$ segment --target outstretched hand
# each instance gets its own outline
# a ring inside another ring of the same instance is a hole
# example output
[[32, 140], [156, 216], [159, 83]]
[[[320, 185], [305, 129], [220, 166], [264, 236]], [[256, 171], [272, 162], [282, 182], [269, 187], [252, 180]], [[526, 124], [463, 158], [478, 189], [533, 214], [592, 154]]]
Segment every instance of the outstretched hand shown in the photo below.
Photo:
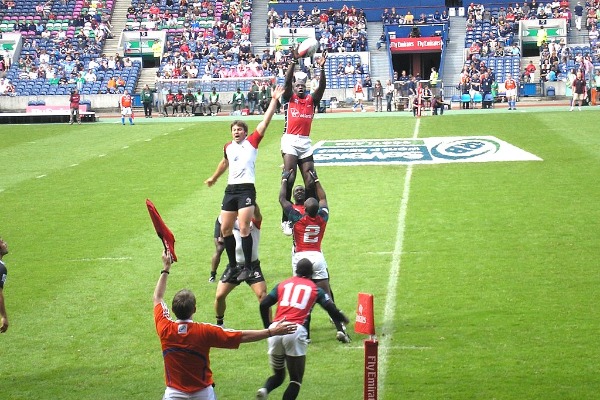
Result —
[[311, 169], [308, 172], [310, 176], [312, 179], [313, 183], [319, 182], [319, 179], [315, 170]]
[[293, 60], [296, 60], [300, 58], [300, 56], [298, 53], [298, 45], [294, 45], [289, 48], [289, 50], [290, 54]]
[[283, 94], [285, 90], [285, 88], [281, 85], [277, 85], [279, 86], [276, 86], [272, 93], [272, 99], [278, 100]]
[[269, 328], [271, 335], [285, 335], [294, 333], [297, 329], [297, 324], [288, 322], [284, 319], [278, 322], [273, 328]]
[[317, 62], [320, 67], [324, 67], [327, 57], [328, 53], [327, 50], [323, 50], [320, 57], [317, 61]]
[[286, 182], [294, 171], [293, 169], [289, 169], [291, 170], [286, 170], [282, 171], [282, 180], [286, 180]]

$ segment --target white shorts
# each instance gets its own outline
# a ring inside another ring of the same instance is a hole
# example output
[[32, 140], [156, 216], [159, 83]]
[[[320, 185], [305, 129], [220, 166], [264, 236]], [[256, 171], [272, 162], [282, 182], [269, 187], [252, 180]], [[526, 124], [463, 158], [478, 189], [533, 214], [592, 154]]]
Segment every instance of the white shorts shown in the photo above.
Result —
[[301, 251], [303, 252], [292, 253], [292, 271], [294, 276], [296, 273], [296, 268], [297, 264], [301, 259], [306, 258], [310, 260], [313, 264], [313, 274], [311, 278], [314, 280], [317, 279], [329, 279], [326, 261], [322, 252], [314, 251]]
[[185, 393], [170, 387], [166, 388], [163, 398], [163, 400], [216, 400], [216, 397], [213, 386], [209, 386], [201, 390], [193, 393]]
[[131, 107], [122, 107], [121, 112], [122, 115], [125, 116], [132, 115], [132, 111]]
[[294, 155], [301, 159], [307, 158], [313, 154], [311, 144], [311, 140], [309, 136], [298, 135], [288, 134], [283, 134], [281, 140], [281, 150], [283, 154], [289, 154]]
[[358, 92], [360, 93], [355, 93], [355, 100], [358, 101], [363, 100], [364, 98], [364, 93], [362, 92]]
[[506, 92], [506, 96], [509, 97], [516, 97], [517, 95], [517, 90], [515, 89], [507, 89]]
[[[306, 356], [308, 345], [307, 332], [304, 326], [297, 324], [297, 329], [295, 333], [281, 336], [273, 336], [268, 339], [268, 354], [271, 356]], [[270, 327], [274, 327], [277, 323], [275, 322], [270, 325]]]

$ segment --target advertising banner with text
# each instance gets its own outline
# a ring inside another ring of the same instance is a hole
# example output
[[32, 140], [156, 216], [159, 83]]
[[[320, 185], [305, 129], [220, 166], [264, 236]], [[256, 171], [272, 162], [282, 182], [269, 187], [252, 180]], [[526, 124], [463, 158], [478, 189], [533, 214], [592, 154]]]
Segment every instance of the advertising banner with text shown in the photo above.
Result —
[[408, 38], [400, 38], [390, 39], [390, 51], [393, 53], [412, 53], [435, 52], [442, 52], [442, 37], [434, 36], [432, 37]]

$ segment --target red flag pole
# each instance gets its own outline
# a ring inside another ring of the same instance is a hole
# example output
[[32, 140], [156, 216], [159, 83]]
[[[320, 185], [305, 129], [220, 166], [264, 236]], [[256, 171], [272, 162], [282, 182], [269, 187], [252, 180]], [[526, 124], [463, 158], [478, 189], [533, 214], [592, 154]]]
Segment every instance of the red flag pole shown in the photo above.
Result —
[[373, 294], [359, 293], [358, 298], [358, 308], [355, 323], [355, 331], [358, 333], [367, 334], [371, 337], [364, 341], [364, 369], [363, 400], [377, 400], [378, 395], [377, 391], [378, 387], [378, 342], [375, 335], [375, 330], [373, 306]]

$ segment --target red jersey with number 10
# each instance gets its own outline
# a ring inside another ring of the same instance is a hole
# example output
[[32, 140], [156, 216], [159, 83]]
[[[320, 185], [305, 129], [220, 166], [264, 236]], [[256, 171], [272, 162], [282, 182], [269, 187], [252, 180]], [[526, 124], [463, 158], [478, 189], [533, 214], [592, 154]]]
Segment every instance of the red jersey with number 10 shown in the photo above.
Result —
[[288, 102], [284, 104], [284, 113], [285, 119], [284, 134], [288, 134], [306, 136], [310, 136], [311, 127], [314, 116], [314, 104], [313, 97], [308, 93], [303, 100], [294, 93]]
[[[319, 296], [324, 296], [324, 292], [318, 288], [312, 280], [305, 278], [296, 276], [288, 279], [278, 284], [273, 290], [277, 291], [278, 306], [274, 321], [280, 321], [284, 318], [289, 322], [303, 325], [312, 308], [319, 298]], [[322, 297], [320, 300], [323, 301]]]

